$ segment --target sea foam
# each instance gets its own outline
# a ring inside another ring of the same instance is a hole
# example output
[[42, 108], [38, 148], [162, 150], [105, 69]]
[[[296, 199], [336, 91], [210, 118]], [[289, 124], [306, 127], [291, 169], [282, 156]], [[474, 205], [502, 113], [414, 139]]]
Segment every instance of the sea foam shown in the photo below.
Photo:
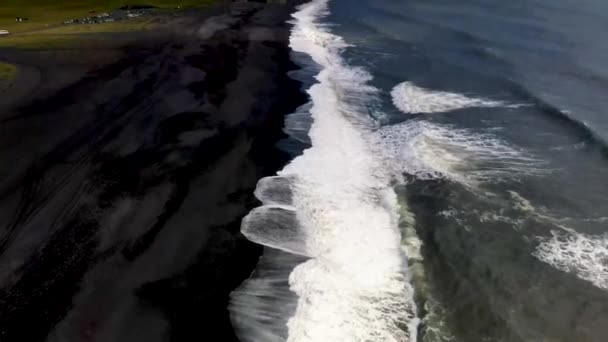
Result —
[[591, 222], [602, 224], [607, 221], [605, 217], [578, 219], [568, 218], [557, 218], [545, 212], [541, 208], [537, 208], [528, 200], [515, 191], [509, 191], [514, 202], [514, 207], [541, 222], [550, 224], [556, 228], [550, 231], [551, 236], [541, 236], [534, 238], [538, 243], [534, 252], [533, 256], [557, 269], [574, 275], [583, 280], [587, 281], [601, 289], [608, 290], [608, 234], [601, 234], [593, 235], [580, 232], [566, 225], [566, 222], [584, 222], [586, 226]]
[[522, 106], [520, 105], [507, 103], [502, 101], [498, 101], [487, 99], [470, 97], [456, 93], [441, 91], [437, 91], [417, 86], [413, 83], [408, 81], [399, 84], [393, 88], [391, 92], [393, 103], [399, 110], [407, 114], [414, 114], [437, 113], [467, 108], [478, 107], [501, 107], [514, 108]]
[[608, 290], [608, 235], [603, 235], [593, 236], [581, 233], [561, 231], [552, 231], [552, 236], [548, 238], [541, 238], [538, 247], [534, 254], [538, 259], [551, 265], [559, 270], [573, 274], [582, 279], [591, 283], [601, 289]]
[[400, 124], [383, 127], [376, 131], [376, 138], [383, 151], [386, 159], [386, 169], [396, 173], [405, 173], [424, 180], [435, 179], [446, 179], [467, 186], [476, 186], [484, 182], [495, 182], [503, 179], [538, 174], [542, 172], [540, 161], [522, 150], [510, 145], [488, 133], [480, 133], [465, 129], [460, 129], [450, 126], [414, 119]]
[[[312, 101], [310, 111], [313, 121], [308, 134], [312, 145], [274, 177], [261, 180], [255, 193], [264, 205], [252, 211], [243, 221], [242, 231], [249, 239], [273, 248], [309, 259], [295, 266], [288, 279], [289, 287], [297, 296], [293, 315], [288, 319], [286, 341], [297, 342], [351, 341], [356, 342], [396, 342], [415, 341], [418, 321], [404, 253], [401, 246], [397, 197], [391, 186], [391, 176], [385, 170], [371, 139], [375, 126], [364, 110], [364, 102], [378, 91], [366, 83], [372, 78], [365, 70], [348, 66], [341, 57], [342, 50], [348, 46], [341, 37], [335, 35], [318, 20], [328, 13], [327, 0], [315, 0], [300, 7], [295, 17], [290, 43], [292, 50], [308, 54], [323, 69], [316, 77], [318, 82], [308, 90]], [[243, 326], [246, 297], [241, 296], [244, 288], [251, 292], [251, 282], [246, 282], [233, 296], [232, 314], [234, 322]], [[241, 330], [240, 337], [245, 341], [262, 341]], [[249, 301], [258, 300], [269, 291], [254, 291]], [[263, 336], [264, 324], [260, 323], [251, 329], [256, 332], [255, 336]], [[266, 326], [268, 331], [280, 331], [274, 327]]]

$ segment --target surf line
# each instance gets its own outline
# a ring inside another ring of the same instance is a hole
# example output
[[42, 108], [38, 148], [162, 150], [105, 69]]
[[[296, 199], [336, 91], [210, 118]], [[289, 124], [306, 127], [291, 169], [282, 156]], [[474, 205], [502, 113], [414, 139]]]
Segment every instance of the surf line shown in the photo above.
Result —
[[[255, 194], [264, 205], [255, 209], [243, 220], [241, 231], [249, 239], [270, 248], [307, 258], [295, 266], [288, 277], [289, 288], [297, 296], [265, 299], [283, 305], [282, 300], [295, 300], [294, 312], [287, 322], [287, 333], [284, 339], [275, 335], [276, 341], [301, 342], [348, 341], [415, 342], [418, 320], [399, 228], [399, 204], [391, 183], [392, 175], [384, 170], [383, 161], [372, 141], [374, 124], [364, 110], [364, 101], [374, 96], [378, 90], [368, 84], [372, 77], [363, 69], [347, 65], [341, 56], [348, 44], [321, 22], [329, 13], [328, 0], [314, 0], [299, 7], [293, 18], [290, 46], [294, 51], [308, 54], [321, 68], [314, 85], [308, 90], [312, 104], [310, 111], [313, 122], [308, 134], [313, 145], [275, 176], [260, 180]], [[279, 331], [268, 322], [258, 322], [254, 336], [269, 336], [258, 330]], [[257, 279], [256, 283], [271, 287], [273, 282]], [[245, 341], [263, 342], [252, 337]], [[231, 308], [237, 316], [239, 308]], [[266, 288], [264, 294], [273, 293]]]

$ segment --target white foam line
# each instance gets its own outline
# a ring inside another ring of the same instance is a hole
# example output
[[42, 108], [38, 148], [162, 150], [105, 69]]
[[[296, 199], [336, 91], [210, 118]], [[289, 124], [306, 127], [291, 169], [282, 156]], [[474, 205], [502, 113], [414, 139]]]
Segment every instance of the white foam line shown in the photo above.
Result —
[[[290, 45], [293, 50], [310, 55], [323, 69], [317, 76], [318, 83], [308, 90], [312, 101], [311, 114], [313, 122], [309, 132], [312, 147], [291, 162], [277, 177], [261, 181], [257, 193], [266, 205], [253, 211], [243, 222], [242, 231], [251, 239], [291, 253], [302, 254], [311, 258], [296, 267], [289, 277], [289, 285], [298, 297], [295, 313], [288, 321], [288, 342], [415, 342], [418, 321], [405, 259], [401, 246], [401, 238], [398, 226], [398, 205], [396, 195], [390, 185], [390, 175], [383, 170], [382, 163], [369, 139], [374, 125], [362, 110], [366, 100], [374, 96], [378, 90], [368, 85], [371, 76], [363, 69], [347, 66], [341, 57], [342, 50], [348, 46], [341, 37], [332, 34], [328, 27], [318, 22], [328, 11], [328, 0], [314, 0], [300, 7], [294, 18]], [[289, 197], [278, 192], [289, 183]], [[290, 203], [287, 207], [276, 203]]]
[[407, 81], [399, 84], [393, 88], [391, 92], [393, 104], [401, 111], [408, 114], [438, 113], [467, 108], [478, 107], [497, 107], [516, 108], [522, 106], [517, 104], [509, 104], [505, 102], [480, 98], [468, 97], [461, 94], [442, 91], [437, 91], [417, 86], [411, 82]]
[[311, 110], [314, 122], [309, 133], [314, 146], [286, 167], [281, 175], [295, 175], [299, 180], [295, 191], [294, 202], [300, 222], [306, 230], [308, 252], [313, 259], [297, 267], [289, 278], [292, 288], [300, 298], [295, 315], [289, 322], [289, 341], [415, 341], [415, 330], [403, 331], [399, 324], [416, 324], [411, 287], [407, 281], [396, 216], [396, 197], [389, 185], [389, 180], [382, 175], [380, 164], [365, 138], [366, 128], [369, 124], [359, 111], [358, 99], [368, 99], [377, 90], [366, 83], [372, 78], [362, 69], [346, 66], [340, 56], [341, 50], [348, 45], [318, 22], [318, 18], [327, 12], [327, 0], [316, 0], [304, 6], [294, 16], [296, 22], [291, 39], [291, 47], [296, 51], [308, 53], [323, 69], [317, 77], [319, 82], [309, 90], [313, 103]]

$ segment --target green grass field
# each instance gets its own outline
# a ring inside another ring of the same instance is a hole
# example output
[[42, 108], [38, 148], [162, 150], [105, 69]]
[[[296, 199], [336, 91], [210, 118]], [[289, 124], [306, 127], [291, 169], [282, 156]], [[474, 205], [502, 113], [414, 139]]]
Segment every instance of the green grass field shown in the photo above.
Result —
[[11, 64], [0, 62], [0, 93], [1, 93], [12, 85], [17, 75], [17, 67]]
[[[0, 37], [0, 48], [39, 49], [65, 48], [90, 41], [90, 33], [124, 32], [147, 29], [151, 23], [145, 18], [139, 18], [119, 21], [111, 23], [79, 25], [63, 25], [62, 23], [71, 19], [79, 19], [114, 10], [127, 5], [146, 5], [155, 6], [162, 9], [173, 9], [177, 7], [200, 7], [209, 5], [215, 0], [147, 0], [132, 2], [121, 0], [0, 0], [0, 30], [8, 30], [12, 35]], [[28, 21], [16, 22], [15, 17], [27, 17]]]
[[0, 63], [0, 80], [6, 81], [10, 81], [14, 80], [15, 77], [17, 72], [17, 68], [13, 65], [7, 63], [1, 62]]
[[[94, 11], [98, 13], [109, 11], [119, 8], [126, 5], [149, 5], [167, 9], [179, 6], [186, 7], [209, 5], [214, 0], [136, 0], [133, 2], [122, 0], [0, 0], [0, 30], [4, 29], [14, 33], [19, 33], [40, 30], [59, 25], [63, 22], [70, 19], [76, 19], [91, 16], [90, 12]], [[25, 17], [30, 19], [22, 22], [16, 22], [15, 17]]]
[[112, 33], [144, 30], [151, 25], [150, 20], [143, 18], [137, 18], [135, 19], [127, 20], [111, 23], [55, 26], [47, 29], [11, 35], [6, 37], [0, 38], [0, 48], [37, 49], [55, 49], [70, 48], [76, 46], [86, 46], [95, 44], [95, 37], [90, 34], [99, 33]]

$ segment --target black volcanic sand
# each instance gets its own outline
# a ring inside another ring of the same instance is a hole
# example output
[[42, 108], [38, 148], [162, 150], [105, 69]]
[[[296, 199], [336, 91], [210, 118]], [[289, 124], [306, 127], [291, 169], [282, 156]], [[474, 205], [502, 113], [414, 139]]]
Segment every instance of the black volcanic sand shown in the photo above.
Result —
[[[196, 20], [175, 18], [180, 27], [129, 47], [119, 60], [95, 69], [80, 80], [32, 95], [32, 100], [0, 114], [0, 314], [0, 342], [69, 341], [220, 341], [236, 341], [227, 310], [229, 293], [252, 273], [262, 249], [240, 235], [240, 220], [257, 204], [253, 194], [257, 180], [278, 171], [289, 158], [274, 146], [282, 137], [283, 117], [306, 99], [296, 83], [285, 75], [295, 67], [289, 60], [287, 21], [294, 5], [234, 4], [227, 14]], [[90, 49], [81, 54], [96, 54]]]

